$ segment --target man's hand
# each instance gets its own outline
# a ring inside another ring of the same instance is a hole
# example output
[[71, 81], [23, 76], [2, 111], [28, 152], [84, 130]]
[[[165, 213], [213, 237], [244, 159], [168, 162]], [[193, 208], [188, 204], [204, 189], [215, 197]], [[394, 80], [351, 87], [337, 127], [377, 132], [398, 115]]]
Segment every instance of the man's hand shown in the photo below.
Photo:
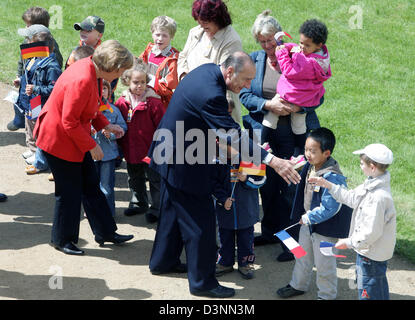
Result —
[[112, 133], [114, 133], [117, 139], [122, 137], [124, 135], [124, 131], [119, 125], [113, 124], [108, 124], [103, 130], [104, 135], [105, 135], [105, 131]]
[[269, 166], [273, 168], [288, 184], [293, 183], [293, 184], [297, 184], [300, 182], [301, 178], [297, 171], [294, 168], [295, 162], [293, 161], [277, 158], [279, 157], [274, 156], [271, 160], [269, 164]]
[[103, 159], [104, 155], [104, 154], [101, 148], [97, 143], [96, 146], [88, 152], [92, 153], [91, 154], [93, 160], [99, 161]]

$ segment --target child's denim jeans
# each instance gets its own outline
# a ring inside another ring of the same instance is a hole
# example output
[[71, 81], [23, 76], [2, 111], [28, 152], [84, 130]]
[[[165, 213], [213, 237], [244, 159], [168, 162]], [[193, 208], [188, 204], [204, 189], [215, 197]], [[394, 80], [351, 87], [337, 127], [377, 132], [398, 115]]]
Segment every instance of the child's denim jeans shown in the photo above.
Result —
[[389, 289], [387, 280], [386, 275], [387, 265], [387, 261], [375, 261], [361, 255], [357, 254], [356, 264], [357, 284], [359, 300], [389, 300]]

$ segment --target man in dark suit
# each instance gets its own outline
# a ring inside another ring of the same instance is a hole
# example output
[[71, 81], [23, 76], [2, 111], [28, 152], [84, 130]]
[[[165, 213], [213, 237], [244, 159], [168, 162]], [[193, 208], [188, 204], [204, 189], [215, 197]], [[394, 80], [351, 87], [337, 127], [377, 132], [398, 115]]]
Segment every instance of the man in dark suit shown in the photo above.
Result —
[[[178, 85], [166, 112], [154, 136], [152, 145], [149, 152], [151, 159], [150, 167], [161, 175], [161, 200], [160, 217], [149, 266], [152, 273], [157, 274], [172, 272], [186, 272], [185, 266], [180, 262], [180, 255], [185, 245], [189, 286], [190, 291], [193, 295], [219, 298], [232, 297], [235, 293], [234, 289], [221, 286], [215, 278], [216, 245], [214, 204], [212, 199], [213, 181], [212, 176], [216, 167], [210, 158], [208, 142], [209, 130], [222, 129], [228, 131], [235, 128], [236, 135], [227, 139], [229, 144], [241, 142], [241, 129], [228, 113], [228, 102], [226, 98], [226, 89], [238, 94], [242, 88], [249, 88], [252, 80], [255, 76], [255, 65], [247, 54], [239, 51], [229, 56], [221, 66], [213, 64], [205, 64], [190, 72]], [[257, 160], [267, 164], [273, 168], [288, 182], [298, 183], [300, 178], [298, 174], [293, 168], [293, 163], [273, 156], [250, 141], [249, 150], [256, 150], [259, 156]], [[195, 154], [188, 152], [188, 147], [202, 141], [202, 148], [196, 149], [198, 162], [188, 161]], [[202, 134], [193, 135], [196, 131]]]

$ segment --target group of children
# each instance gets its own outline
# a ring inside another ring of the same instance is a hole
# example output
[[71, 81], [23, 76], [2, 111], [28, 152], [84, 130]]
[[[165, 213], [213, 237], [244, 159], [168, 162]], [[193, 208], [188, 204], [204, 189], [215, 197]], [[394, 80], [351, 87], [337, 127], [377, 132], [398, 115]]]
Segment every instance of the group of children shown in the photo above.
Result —
[[[383, 145], [374, 144], [356, 152], [361, 155], [361, 168], [368, 178], [363, 185], [353, 190], [347, 190], [346, 180], [332, 155], [335, 143], [334, 134], [327, 128], [316, 129], [306, 137], [304, 112], [292, 114], [293, 131], [299, 137], [297, 146], [303, 148], [307, 162], [301, 171], [302, 181], [297, 187], [292, 209], [291, 218], [301, 224], [299, 243], [307, 252], [306, 256], [296, 260], [290, 283], [276, 292], [284, 298], [302, 294], [308, 290], [314, 264], [317, 269], [318, 298], [335, 299], [337, 294], [336, 257], [323, 255], [319, 248], [321, 241], [336, 243], [338, 249], [352, 248], [358, 253], [357, 272], [360, 299], [387, 299], [386, 261], [392, 257], [396, 234], [396, 215], [390, 192], [388, 166], [392, 161], [392, 152]], [[132, 195], [128, 208], [123, 213], [128, 216], [144, 213], [147, 221], [152, 224], [158, 220], [160, 204], [160, 177], [148, 167], [147, 153], [154, 134], [178, 83], [177, 72], [178, 50], [170, 46], [178, 25], [168, 16], [159, 16], [152, 21], [151, 30], [153, 40], [135, 61], [134, 66], [122, 75], [121, 81], [127, 88], [115, 102], [114, 93], [118, 79], [111, 84], [103, 80], [101, 111], [111, 123], [120, 125], [127, 133], [119, 140], [105, 132], [98, 132], [91, 126], [91, 134], [104, 151], [104, 158], [96, 163], [102, 190], [115, 216], [114, 188], [116, 161], [123, 156], [127, 162], [128, 182]], [[239, 172], [238, 166], [219, 165], [215, 179], [217, 186], [212, 196], [215, 200], [220, 242], [216, 272], [217, 276], [233, 271], [236, 247], [239, 274], [247, 280], [254, 277], [254, 226], [259, 220], [259, 206], [258, 189], [266, 182], [266, 178]], [[36, 119], [31, 113], [31, 100], [40, 95], [43, 107], [61, 73], [62, 61], [58, 46], [48, 29], [49, 15], [44, 8], [34, 7], [27, 10], [22, 17], [28, 28], [18, 30], [28, 44], [45, 40], [51, 53], [47, 58], [32, 58], [24, 62], [14, 83], [20, 87], [15, 119], [8, 125], [10, 131], [25, 126], [28, 151], [22, 154], [27, 163], [26, 173], [33, 174], [46, 170], [48, 166], [41, 150], [36, 147], [32, 132]], [[277, 87], [279, 98], [306, 108], [319, 106], [324, 100], [324, 83], [331, 75], [328, 51], [326, 46], [327, 30], [324, 24], [316, 20], [308, 20], [300, 29], [301, 45], [287, 44], [278, 46], [276, 53], [282, 74]], [[80, 32], [80, 42], [67, 59], [65, 69], [78, 60], [92, 55], [96, 47], [100, 45], [106, 24], [99, 16], [89, 16], [83, 22], [74, 24], [74, 29]], [[262, 124], [275, 128], [279, 118], [270, 112]], [[148, 179], [150, 187], [151, 201], [147, 198], [146, 185]], [[25, 124], [21, 123], [23, 113], [25, 117]]]

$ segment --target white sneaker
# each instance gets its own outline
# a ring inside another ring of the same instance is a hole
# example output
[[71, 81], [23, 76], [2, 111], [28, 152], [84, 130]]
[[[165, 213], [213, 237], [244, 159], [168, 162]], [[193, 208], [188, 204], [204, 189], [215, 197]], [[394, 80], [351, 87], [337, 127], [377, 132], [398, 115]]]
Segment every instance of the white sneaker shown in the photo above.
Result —
[[34, 163], [35, 159], [35, 154], [33, 154], [33, 155], [29, 157], [26, 159], [25, 158], [25, 162], [29, 165], [32, 165]]
[[31, 150], [28, 150], [24, 152], [23, 151], [22, 156], [25, 160], [26, 159], [30, 157], [34, 154]]

